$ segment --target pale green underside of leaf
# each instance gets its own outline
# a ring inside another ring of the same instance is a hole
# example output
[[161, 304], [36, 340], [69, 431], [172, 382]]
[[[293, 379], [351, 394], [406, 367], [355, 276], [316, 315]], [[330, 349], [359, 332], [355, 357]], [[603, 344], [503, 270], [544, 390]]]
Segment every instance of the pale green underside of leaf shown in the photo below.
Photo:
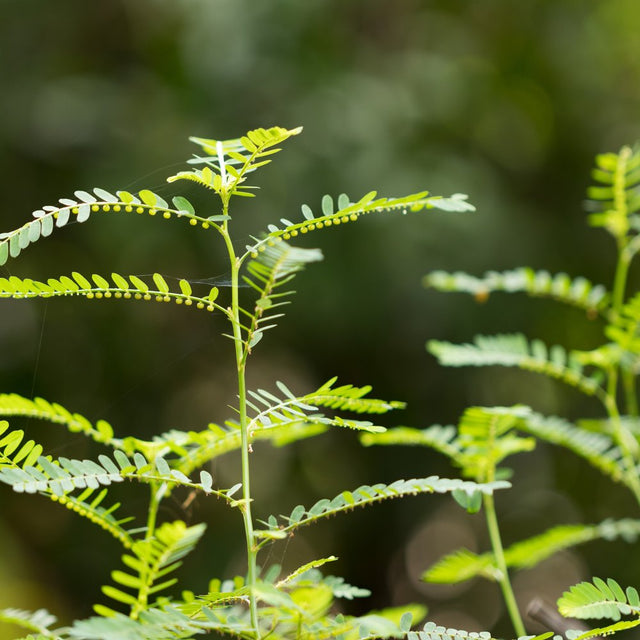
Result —
[[568, 640], [589, 640], [595, 637], [603, 637], [638, 626], [640, 623], [640, 618], [636, 619], [620, 621], [606, 626], [592, 629], [586, 632], [582, 631], [567, 631], [565, 634]]
[[277, 518], [271, 515], [267, 522], [268, 528], [256, 534], [267, 538], [281, 537], [298, 528], [310, 523], [356, 507], [375, 503], [386, 499], [421, 494], [463, 492], [470, 495], [476, 493], [491, 494], [496, 490], [511, 487], [510, 483], [503, 481], [482, 484], [458, 479], [446, 479], [432, 476], [427, 478], [395, 481], [389, 485], [377, 484], [372, 486], [364, 485], [352, 491], [344, 491], [332, 499], [322, 499], [309, 508], [299, 505], [294, 508], [290, 515]]
[[117, 191], [114, 195], [103, 189], [95, 188], [92, 193], [84, 191], [75, 191], [75, 198], [60, 198], [60, 204], [48, 206], [33, 212], [34, 219], [15, 230], [0, 234], [0, 266], [6, 263], [10, 258], [16, 258], [28, 247], [43, 238], [50, 236], [54, 231], [74, 222], [84, 222], [98, 213], [110, 213], [118, 215], [124, 212], [144, 213], [161, 220], [174, 217], [187, 220], [191, 223], [206, 228], [212, 225], [209, 221], [194, 214], [193, 208], [184, 197], [173, 201], [178, 203], [172, 208], [159, 195], [147, 190], [142, 190], [137, 195], [124, 191]]
[[[404, 638], [407, 640], [494, 640], [489, 632], [468, 632], [468, 631], [440, 626], [432, 622], [427, 622], [421, 630], [409, 631]], [[562, 636], [553, 636], [553, 632], [549, 632], [535, 636], [524, 636], [517, 640], [546, 640], [553, 637], [553, 640], [563, 640]]]
[[226, 497], [225, 491], [213, 491], [212, 487], [213, 479], [207, 471], [200, 471], [200, 482], [193, 482], [184, 474], [176, 469], [171, 469], [167, 461], [162, 457], [158, 457], [151, 463], [140, 453], [136, 451], [130, 460], [121, 450], [115, 450], [114, 455], [115, 463], [110, 457], [103, 455], [98, 456], [98, 462], [91, 460], [75, 460], [62, 457], [54, 461], [40, 455], [36, 464], [32, 465], [0, 468], [0, 481], [11, 486], [14, 491], [21, 493], [49, 493], [60, 498], [78, 489], [95, 489], [124, 481], [126, 479], [144, 482], [164, 482], [171, 486], [179, 485]]
[[[84, 490], [78, 496], [67, 496], [45, 483], [40, 492], [104, 529], [117, 539], [126, 547], [131, 546], [132, 542], [130, 534], [123, 526], [131, 518], [115, 519], [114, 514], [119, 507], [119, 502], [106, 508], [102, 504], [107, 493], [106, 488], [96, 493], [97, 485], [91, 486], [84, 485]], [[10, 429], [8, 421], [2, 420], [0, 424], [0, 477], [4, 475], [6, 481], [13, 475], [33, 477], [31, 469], [41, 476], [41, 471], [35, 470], [41, 467], [40, 463], [43, 447], [32, 440], [24, 441], [24, 434], [22, 430]], [[52, 465], [49, 460], [45, 459], [47, 464]]]
[[559, 344], [549, 348], [539, 340], [528, 341], [522, 334], [504, 334], [492, 336], [475, 336], [473, 344], [454, 344], [447, 342], [434, 340], [427, 342], [427, 349], [436, 356], [440, 364], [447, 366], [498, 366], [515, 367], [525, 370], [540, 373], [574, 387], [588, 395], [596, 395], [603, 400], [604, 392], [598, 379], [585, 374], [582, 366], [572, 354], [567, 352]]
[[479, 278], [463, 272], [455, 272], [433, 271], [423, 279], [424, 285], [442, 291], [454, 291], [472, 294], [480, 301], [484, 301], [491, 292], [505, 292], [512, 293], [521, 292], [537, 297], [548, 297], [583, 309], [590, 312], [600, 312], [608, 310], [610, 295], [603, 285], [596, 285], [581, 277], [573, 279], [564, 273], [552, 274], [543, 270], [538, 271], [528, 268], [519, 268], [503, 272], [489, 271]]

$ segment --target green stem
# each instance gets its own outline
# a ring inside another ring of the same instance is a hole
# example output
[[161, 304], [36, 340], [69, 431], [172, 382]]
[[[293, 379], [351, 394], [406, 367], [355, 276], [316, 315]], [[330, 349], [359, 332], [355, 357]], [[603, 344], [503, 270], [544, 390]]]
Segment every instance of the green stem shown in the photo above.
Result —
[[[239, 276], [240, 262], [236, 256], [228, 231], [226, 220], [222, 232], [230, 260], [231, 270], [231, 314], [237, 371], [238, 394], [239, 400], [239, 418], [241, 430], [241, 458], [243, 494], [240, 506], [242, 512], [245, 534], [247, 557], [247, 585], [249, 590], [251, 623], [254, 630], [254, 638], [259, 638], [258, 614], [257, 603], [255, 596], [255, 588], [257, 577], [257, 552], [255, 541], [251, 508], [250, 473], [250, 463], [249, 459], [250, 447], [248, 425], [245, 371], [246, 367], [241, 330], [239, 296]], [[223, 201], [223, 214], [228, 216], [228, 201]]]
[[[617, 318], [624, 301], [629, 268], [633, 257], [633, 253], [626, 239], [618, 242], [619, 254], [618, 262], [614, 282], [614, 288], [612, 300], [612, 307], [614, 318]], [[638, 416], [638, 406], [635, 380], [635, 376], [630, 371], [622, 371], [621, 375], [627, 413], [634, 416]], [[616, 389], [610, 387], [610, 392], [615, 393]]]
[[634, 374], [630, 371], [626, 370], [622, 372], [622, 379], [626, 405], [627, 414], [634, 417], [638, 417], [638, 406], [636, 390], [636, 383]]
[[614, 279], [614, 285], [612, 297], [612, 310], [616, 316], [624, 302], [625, 292], [629, 269], [631, 262], [631, 257], [627, 248], [626, 238], [618, 241], [618, 252], [619, 256]]
[[[605, 405], [613, 426], [614, 438], [621, 451], [625, 467], [626, 484], [632, 491], [639, 505], [640, 505], [640, 479], [636, 467], [636, 463], [638, 444], [634, 436], [623, 425], [614, 395], [608, 394], [606, 398]], [[610, 381], [616, 378], [615, 373], [610, 374]]]
[[498, 571], [498, 579], [502, 592], [504, 601], [517, 637], [525, 636], [526, 632], [515, 598], [509, 577], [497, 519], [493, 495], [483, 495], [485, 514], [491, 543]]
[[[166, 491], [167, 485], [163, 483], [152, 482], [150, 486], [150, 501], [147, 518], [147, 525], [146, 529], [145, 540], [151, 540], [155, 535], [157, 517], [160, 503]], [[137, 620], [139, 613], [147, 609], [149, 584], [147, 580], [148, 576], [143, 576], [143, 585], [139, 590], [136, 603], [132, 607], [130, 617]]]
[[[635, 438], [629, 432], [622, 423], [617, 403], [617, 394], [619, 370], [612, 366], [608, 373], [607, 390], [605, 401], [605, 407], [613, 425], [614, 437], [622, 453], [625, 469], [626, 481], [640, 505], [640, 480], [636, 467], [638, 444]], [[617, 318], [624, 303], [625, 293], [629, 269], [632, 258], [632, 253], [629, 249], [627, 238], [618, 238], [618, 261], [616, 269], [612, 299], [613, 318]], [[627, 410], [630, 415], [638, 415], [638, 409], [635, 385], [635, 376], [626, 370], [621, 373]], [[623, 199], [617, 207], [626, 206]]]

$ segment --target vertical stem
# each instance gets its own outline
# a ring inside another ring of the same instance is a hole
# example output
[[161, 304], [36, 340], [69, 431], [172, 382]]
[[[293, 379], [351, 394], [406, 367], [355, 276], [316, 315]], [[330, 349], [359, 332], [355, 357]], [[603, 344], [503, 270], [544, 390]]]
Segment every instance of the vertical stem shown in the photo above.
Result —
[[[147, 518], [147, 525], [146, 529], [145, 540], [151, 540], [155, 535], [157, 517], [159, 506], [167, 487], [166, 483], [162, 483], [152, 482], [150, 486], [150, 501]], [[137, 619], [140, 612], [147, 608], [149, 586], [147, 583], [148, 576], [144, 575], [143, 586], [139, 590], [136, 603], [132, 605], [130, 616], [133, 619]]]
[[[614, 288], [612, 298], [612, 309], [614, 314], [614, 318], [618, 316], [620, 309], [624, 303], [625, 292], [628, 273], [633, 254], [629, 247], [626, 239], [618, 241], [619, 256], [614, 281]], [[622, 371], [621, 376], [624, 394], [626, 411], [629, 415], [638, 416], [638, 406], [635, 381], [635, 376], [630, 371]], [[615, 387], [609, 386], [609, 393], [616, 393], [617, 383]]]
[[[250, 464], [249, 457], [250, 449], [246, 397], [246, 383], [245, 374], [246, 364], [243, 349], [239, 305], [239, 262], [236, 256], [228, 231], [227, 221], [225, 221], [222, 232], [230, 260], [231, 272], [231, 312], [237, 374], [239, 405], [239, 418], [241, 430], [241, 451], [242, 485], [243, 491], [241, 508], [245, 533], [247, 556], [247, 584], [249, 591], [251, 624], [254, 630], [254, 636], [257, 640], [260, 635], [259, 631], [257, 602], [255, 596], [255, 587], [257, 576], [257, 552], [255, 544], [251, 506], [250, 475]], [[223, 200], [223, 214], [228, 216], [228, 201]]]
[[624, 301], [625, 292], [629, 268], [631, 260], [627, 246], [626, 238], [618, 241], [618, 261], [614, 278], [614, 285], [612, 297], [612, 306], [613, 312], [617, 315]]
[[[625, 467], [626, 484], [632, 491], [639, 505], [640, 505], [640, 479], [636, 467], [638, 444], [634, 436], [626, 429], [622, 423], [615, 398], [615, 396], [608, 394], [606, 398], [605, 405], [613, 426], [615, 440], [621, 450]], [[615, 378], [615, 374], [611, 373], [610, 379]]]
[[[617, 402], [618, 378], [620, 373], [622, 379], [627, 411], [631, 415], [638, 415], [638, 409], [635, 386], [635, 377], [630, 371], [623, 371], [619, 372], [618, 367], [611, 367], [608, 378], [605, 405], [608, 414], [613, 424], [614, 438], [622, 453], [628, 486], [632, 491], [638, 503], [640, 504], [640, 480], [637, 470], [638, 443], [622, 423]], [[612, 299], [612, 311], [616, 319], [624, 302], [625, 292], [629, 268], [632, 257], [626, 237], [618, 239], [618, 261], [616, 269]], [[622, 207], [623, 202], [617, 206]]]
[[526, 632], [515, 598], [509, 577], [504, 554], [496, 513], [493, 495], [484, 495], [483, 499], [487, 524], [491, 543], [499, 574], [498, 579], [502, 592], [504, 601], [517, 637], [525, 636]]
[[634, 417], [638, 417], [639, 410], [638, 409], [638, 404], [636, 390], [636, 383], [634, 374], [629, 371], [622, 371], [622, 379], [626, 405], [627, 414]]

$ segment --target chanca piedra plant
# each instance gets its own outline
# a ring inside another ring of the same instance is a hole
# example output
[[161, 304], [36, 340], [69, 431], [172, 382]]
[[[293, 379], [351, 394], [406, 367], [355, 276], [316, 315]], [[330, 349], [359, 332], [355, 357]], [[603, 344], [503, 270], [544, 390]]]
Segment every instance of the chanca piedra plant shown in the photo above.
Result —
[[[492, 292], [520, 293], [549, 298], [582, 309], [590, 320], [600, 319], [603, 338], [599, 347], [578, 351], [547, 345], [539, 339], [530, 340], [521, 334], [477, 336], [467, 345], [430, 340], [426, 348], [445, 366], [498, 366], [513, 367], [542, 374], [600, 401], [602, 417], [572, 423], [560, 417], [540, 415], [527, 406], [495, 407], [473, 407], [465, 411], [457, 427], [435, 425], [426, 429], [401, 428], [361, 436], [365, 444], [428, 446], [447, 456], [465, 477], [484, 484], [511, 477], [510, 470], [500, 466], [507, 456], [532, 450], [540, 440], [569, 450], [630, 491], [640, 505], [640, 423], [637, 394], [637, 376], [640, 371], [640, 294], [626, 292], [629, 268], [640, 247], [640, 150], [623, 147], [618, 154], [608, 153], [597, 156], [592, 178], [595, 183], [588, 191], [589, 223], [613, 235], [619, 255], [611, 290], [582, 278], [524, 268], [503, 272], [489, 272], [480, 278], [464, 273], [433, 272], [425, 277], [424, 285], [438, 290], [469, 293], [483, 303]], [[478, 577], [498, 583], [517, 636], [525, 635], [525, 627], [511, 587], [509, 572], [531, 568], [557, 551], [596, 539], [636, 541], [640, 532], [640, 519], [610, 519], [597, 524], [562, 524], [504, 549], [492, 493], [460, 494], [460, 503], [472, 512], [483, 508], [492, 550], [479, 554], [463, 549], [451, 553], [426, 570], [422, 577], [427, 582], [456, 583]], [[613, 578], [595, 579], [572, 586], [558, 601], [559, 613], [574, 619], [608, 619], [613, 622], [591, 630], [563, 619], [554, 610], [533, 602], [539, 618], [555, 631], [566, 631], [567, 637], [581, 640], [634, 627], [640, 624], [640, 598], [634, 586], [623, 588]]]
[[[0, 297], [18, 300], [64, 296], [74, 305], [81, 298], [88, 301], [174, 302], [190, 313], [212, 314], [227, 320], [225, 337], [235, 356], [237, 403], [233, 417], [223, 424], [209, 424], [200, 431], [174, 429], [147, 440], [120, 434], [103, 420], [91, 420], [50, 399], [30, 398], [8, 393], [0, 398], [0, 481], [29, 500], [49, 499], [95, 524], [122, 545], [121, 559], [115, 558], [110, 583], [101, 588], [105, 599], [93, 607], [96, 615], [61, 626], [47, 610], [0, 609], [0, 621], [20, 626], [28, 638], [49, 639], [144, 640], [194, 637], [202, 634], [279, 639], [410, 637], [423, 640], [444, 637], [451, 633], [428, 623], [418, 631], [410, 631], [427, 613], [421, 604], [354, 617], [342, 614], [335, 600], [365, 596], [369, 593], [323, 571], [334, 557], [313, 558], [293, 572], [282, 576], [279, 567], [261, 565], [261, 551], [294, 534], [299, 528], [340, 513], [390, 498], [429, 493], [454, 493], [459, 500], [473, 500], [509, 486], [503, 479], [444, 479], [434, 476], [352, 488], [308, 507], [288, 505], [288, 516], [262, 514], [251, 492], [252, 442], [268, 441], [277, 446], [315, 436], [330, 428], [345, 428], [372, 435], [385, 429], [353, 415], [380, 415], [403, 405], [369, 397], [370, 387], [339, 384], [333, 378], [312, 391], [295, 392], [282, 382], [274, 382], [272, 390], [246, 388], [245, 377], [252, 354], [268, 330], [274, 327], [289, 300], [291, 282], [303, 268], [322, 259], [322, 252], [289, 244], [299, 235], [359, 220], [367, 214], [473, 210], [463, 196], [433, 197], [427, 191], [400, 198], [381, 198], [370, 192], [359, 200], [323, 198], [319, 211], [303, 205], [301, 221], [281, 220], [240, 248], [232, 237], [235, 198], [255, 195], [247, 180], [279, 151], [279, 147], [302, 129], [256, 129], [234, 140], [193, 139], [199, 150], [183, 171], [169, 177], [168, 182], [192, 181], [210, 191], [218, 204], [216, 215], [200, 215], [187, 199], [178, 195], [169, 203], [151, 191], [79, 191], [37, 211], [22, 227], [0, 235], [0, 266], [14, 260], [29, 248], [72, 223], [88, 222], [113, 213], [126, 225], [127, 213], [147, 214], [149, 225], [170, 219], [177, 232], [205, 233], [217, 239], [228, 260], [231, 284], [223, 290], [184, 278], [170, 284], [159, 272], [150, 276], [68, 273], [41, 281], [13, 276], [0, 278]], [[177, 571], [197, 544], [214, 544], [215, 527], [202, 523], [189, 526], [183, 521], [161, 521], [161, 505], [180, 487], [223, 502], [244, 523], [246, 575], [211, 577], [207, 593], [196, 593], [177, 581]], [[104, 449], [95, 459], [80, 460], [54, 456], [12, 424], [24, 416], [45, 421], [91, 439]], [[207, 468], [215, 458], [233, 450], [240, 450], [242, 482], [233, 487], [218, 486]], [[133, 511], [134, 505], [114, 503], [110, 487], [127, 480], [148, 486], [148, 503], [143, 513]], [[455, 638], [478, 637], [457, 632]]]

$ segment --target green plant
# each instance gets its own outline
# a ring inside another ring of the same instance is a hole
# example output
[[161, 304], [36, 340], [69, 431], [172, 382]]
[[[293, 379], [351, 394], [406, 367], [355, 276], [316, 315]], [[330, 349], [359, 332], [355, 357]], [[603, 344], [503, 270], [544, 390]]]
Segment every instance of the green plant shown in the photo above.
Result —
[[[445, 366], [497, 366], [514, 367], [548, 376], [598, 400], [604, 413], [600, 419], [581, 420], [574, 424], [561, 418], [539, 415], [526, 406], [469, 408], [456, 427], [433, 426], [424, 430], [400, 428], [381, 433], [361, 435], [364, 444], [424, 445], [445, 454], [468, 477], [480, 483], [511, 477], [511, 470], [499, 466], [508, 455], [532, 450], [538, 440], [565, 447], [587, 461], [610, 478], [626, 487], [640, 505], [640, 436], [636, 379], [640, 368], [640, 294], [627, 294], [628, 269], [640, 248], [640, 150], [623, 147], [620, 152], [598, 155], [592, 177], [596, 184], [588, 190], [591, 226], [604, 228], [616, 241], [618, 258], [611, 291], [588, 280], [524, 268], [499, 273], [492, 271], [479, 278], [465, 273], [430, 272], [423, 284], [438, 290], [470, 293], [483, 303], [494, 292], [523, 293], [536, 297], [546, 297], [583, 309], [589, 318], [601, 320], [604, 340], [596, 348], [580, 351], [548, 346], [539, 339], [530, 340], [521, 334], [478, 336], [469, 345], [430, 340], [426, 348]], [[530, 568], [559, 550], [599, 538], [636, 541], [640, 532], [640, 519], [607, 520], [597, 525], [560, 525], [503, 549], [493, 497], [480, 494], [459, 500], [472, 513], [483, 506], [492, 549], [481, 555], [462, 549], [449, 554], [425, 572], [422, 579], [432, 582], [455, 583], [478, 576], [499, 583], [516, 635], [524, 635], [525, 629], [511, 586], [509, 571]], [[615, 623], [601, 628], [569, 634], [583, 638], [611, 633], [640, 624], [638, 594], [632, 587], [624, 591], [613, 579], [594, 581], [573, 586], [559, 601], [560, 614], [580, 618], [611, 618]], [[630, 620], [619, 622], [621, 614], [633, 616]]]
[[[202, 153], [190, 161], [191, 167], [168, 178], [169, 182], [188, 180], [204, 187], [218, 197], [221, 209], [214, 215], [201, 216], [186, 198], [176, 195], [170, 204], [153, 191], [80, 191], [38, 211], [22, 227], [0, 235], [0, 266], [18, 257], [27, 248], [73, 222], [86, 222], [99, 213], [131, 213], [148, 214], [150, 222], [171, 218], [220, 239], [228, 262], [231, 286], [224, 290], [180, 279], [174, 287], [158, 272], [149, 277], [71, 273], [42, 281], [12, 276], [0, 278], [0, 297], [18, 299], [62, 297], [170, 302], [225, 318], [234, 356], [238, 398], [235, 419], [196, 432], [173, 430], [146, 441], [135, 436], [119, 437], [106, 421], [92, 421], [56, 403], [9, 394], [0, 395], [0, 414], [11, 420], [0, 422], [0, 480], [18, 492], [46, 497], [91, 520], [123, 545], [122, 566], [111, 573], [113, 583], [102, 588], [114, 608], [102, 603], [95, 605], [96, 616], [54, 629], [55, 619], [45, 611], [27, 612], [8, 608], [0, 612], [0, 621], [16, 623], [39, 638], [77, 638], [116, 639], [187, 638], [209, 631], [246, 638], [359, 638], [406, 635], [413, 619], [425, 615], [423, 606], [409, 606], [352, 618], [332, 611], [334, 599], [364, 596], [368, 591], [347, 585], [342, 579], [321, 574], [319, 568], [335, 558], [314, 559], [283, 578], [276, 567], [258, 566], [258, 552], [311, 522], [395, 496], [451, 492], [460, 500], [509, 486], [489, 473], [467, 480], [432, 477], [359, 487], [319, 501], [309, 508], [297, 506], [286, 516], [257, 519], [251, 488], [252, 443], [263, 439], [279, 446], [316, 435], [333, 426], [369, 433], [384, 432], [383, 428], [352, 414], [383, 414], [403, 404], [369, 398], [370, 386], [337, 385], [334, 378], [312, 391], [296, 394], [281, 382], [276, 382], [277, 391], [247, 389], [246, 372], [250, 357], [265, 333], [274, 327], [290, 297], [290, 282], [304, 267], [322, 259], [321, 251], [289, 245], [297, 235], [354, 221], [369, 213], [430, 210], [465, 211], [472, 209], [463, 196], [435, 197], [423, 192], [401, 198], [378, 198], [373, 191], [353, 203], [344, 195], [335, 202], [326, 195], [317, 214], [304, 204], [300, 223], [283, 219], [243, 249], [232, 241], [232, 205], [237, 197], [252, 197], [254, 186], [246, 183], [252, 173], [269, 162], [281, 145], [301, 129], [255, 129], [239, 139], [222, 141], [192, 138]], [[204, 523], [188, 526], [184, 521], [160, 521], [159, 508], [178, 486], [218, 498], [241, 517], [244, 526], [247, 575], [227, 580], [212, 579], [207, 593], [195, 594], [182, 586], [181, 594], [164, 595], [178, 582], [173, 574], [206, 532]], [[42, 419], [87, 437], [109, 450], [88, 461], [46, 455], [42, 445], [26, 438], [24, 431], [9, 425], [21, 416]], [[143, 483], [150, 491], [144, 521], [133, 526], [130, 505], [113, 504], [109, 486], [128, 480]], [[230, 488], [218, 487], [204, 465], [233, 449], [241, 452], [242, 482]]]

